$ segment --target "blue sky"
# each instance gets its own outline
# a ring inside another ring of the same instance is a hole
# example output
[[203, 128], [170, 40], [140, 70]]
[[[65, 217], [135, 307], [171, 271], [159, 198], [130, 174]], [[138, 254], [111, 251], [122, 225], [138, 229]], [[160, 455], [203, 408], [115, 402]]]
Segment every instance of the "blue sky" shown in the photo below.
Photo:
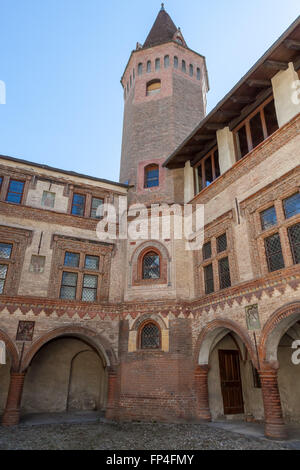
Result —
[[[160, 0], [0, 0], [0, 36], [1, 44], [0, 77], [6, 84], [7, 92], [6, 105], [0, 105], [0, 153], [112, 180], [118, 180], [122, 133], [123, 109], [123, 99], [120, 79], [130, 54], [137, 41], [143, 43], [160, 9]], [[209, 111], [225, 95], [296, 18], [299, 13], [299, 0], [252, 0], [248, 2], [239, 0], [211, 0], [207, 2], [199, 0], [165, 0], [165, 7], [177, 26], [181, 27], [184, 36], [190, 48], [206, 56], [211, 89], [208, 95]]]

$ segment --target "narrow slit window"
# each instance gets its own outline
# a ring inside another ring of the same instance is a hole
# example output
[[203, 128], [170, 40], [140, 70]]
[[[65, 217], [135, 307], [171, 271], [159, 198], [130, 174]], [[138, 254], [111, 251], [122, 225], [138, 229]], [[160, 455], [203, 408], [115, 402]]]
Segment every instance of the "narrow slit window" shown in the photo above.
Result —
[[167, 68], [168, 68], [170, 64], [170, 60], [169, 55], [168, 55], [164, 57], [164, 67]]
[[201, 72], [200, 68], [197, 68], [197, 80], [200, 80], [201, 78]]
[[141, 76], [143, 72], [143, 65], [144, 64], [140, 63], [138, 65], [138, 75]]
[[147, 73], [150, 73], [151, 71], [151, 61], [148, 61], [147, 64]]
[[160, 60], [158, 57], [155, 61], [155, 69], [156, 71], [160, 70]]
[[189, 67], [189, 73], [190, 77], [193, 77], [194, 73], [194, 68], [192, 64], [190, 64]]
[[174, 56], [174, 68], [177, 69], [178, 69], [178, 57]]
[[183, 59], [182, 61], [182, 70], [185, 74], [186, 72], [186, 63]]

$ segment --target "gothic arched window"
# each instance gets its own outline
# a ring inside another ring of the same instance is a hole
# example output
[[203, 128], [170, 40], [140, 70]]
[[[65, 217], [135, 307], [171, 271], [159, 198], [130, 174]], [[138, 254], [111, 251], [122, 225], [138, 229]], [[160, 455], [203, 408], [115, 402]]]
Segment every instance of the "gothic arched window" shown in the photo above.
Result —
[[166, 55], [164, 58], [164, 67], [167, 68], [169, 67], [170, 63], [169, 55]]
[[159, 166], [156, 164], [152, 164], [145, 167], [144, 186], [146, 188], [156, 187], [159, 186]]
[[174, 56], [174, 68], [177, 69], [178, 67], [178, 57], [176, 56]]
[[160, 335], [160, 329], [155, 323], [149, 322], [142, 328], [140, 341], [141, 349], [160, 349], [160, 342], [161, 344]]
[[192, 64], [190, 64], [189, 69], [189, 74], [192, 78], [194, 74], [194, 68]]
[[186, 73], [186, 63], [183, 59], [182, 62], [182, 71]]
[[143, 71], [143, 65], [144, 64], [140, 63], [138, 65], [138, 74], [139, 76], [142, 75]]
[[145, 279], [160, 279], [160, 258], [159, 254], [154, 251], [148, 251], [144, 256], [142, 262], [142, 278]]
[[160, 60], [158, 57], [155, 61], [155, 69], [156, 71], [160, 70]]
[[150, 73], [151, 71], [151, 61], [148, 61], [147, 64], [147, 73]]

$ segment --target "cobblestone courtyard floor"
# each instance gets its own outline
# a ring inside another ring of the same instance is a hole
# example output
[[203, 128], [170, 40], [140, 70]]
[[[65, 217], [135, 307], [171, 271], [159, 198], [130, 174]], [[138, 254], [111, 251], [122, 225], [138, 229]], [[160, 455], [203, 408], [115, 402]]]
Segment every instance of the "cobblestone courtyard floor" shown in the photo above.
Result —
[[173, 425], [163, 424], [115, 423], [98, 423], [70, 424], [51, 424], [30, 426], [21, 424], [19, 427], [7, 428], [0, 427], [0, 450], [25, 450], [29, 449], [38, 450], [138, 450], [264, 450], [278, 450], [291, 448], [288, 443], [269, 441], [265, 439], [246, 436], [202, 424]]

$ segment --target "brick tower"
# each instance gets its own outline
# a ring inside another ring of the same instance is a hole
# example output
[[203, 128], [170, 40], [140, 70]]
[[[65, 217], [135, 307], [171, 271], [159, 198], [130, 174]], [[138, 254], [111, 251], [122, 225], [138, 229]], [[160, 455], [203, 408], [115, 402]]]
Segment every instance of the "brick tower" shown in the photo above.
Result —
[[206, 94], [208, 90], [208, 84], [205, 57], [189, 49], [180, 29], [176, 27], [163, 5], [144, 44], [137, 44], [136, 50], [132, 52], [121, 81], [124, 91], [124, 119], [120, 182], [128, 182], [134, 186], [130, 195], [130, 203], [141, 202], [148, 204], [155, 202], [183, 202], [183, 169], [169, 170], [161, 166], [163, 162], [190, 133], [205, 115], [206, 109]]

